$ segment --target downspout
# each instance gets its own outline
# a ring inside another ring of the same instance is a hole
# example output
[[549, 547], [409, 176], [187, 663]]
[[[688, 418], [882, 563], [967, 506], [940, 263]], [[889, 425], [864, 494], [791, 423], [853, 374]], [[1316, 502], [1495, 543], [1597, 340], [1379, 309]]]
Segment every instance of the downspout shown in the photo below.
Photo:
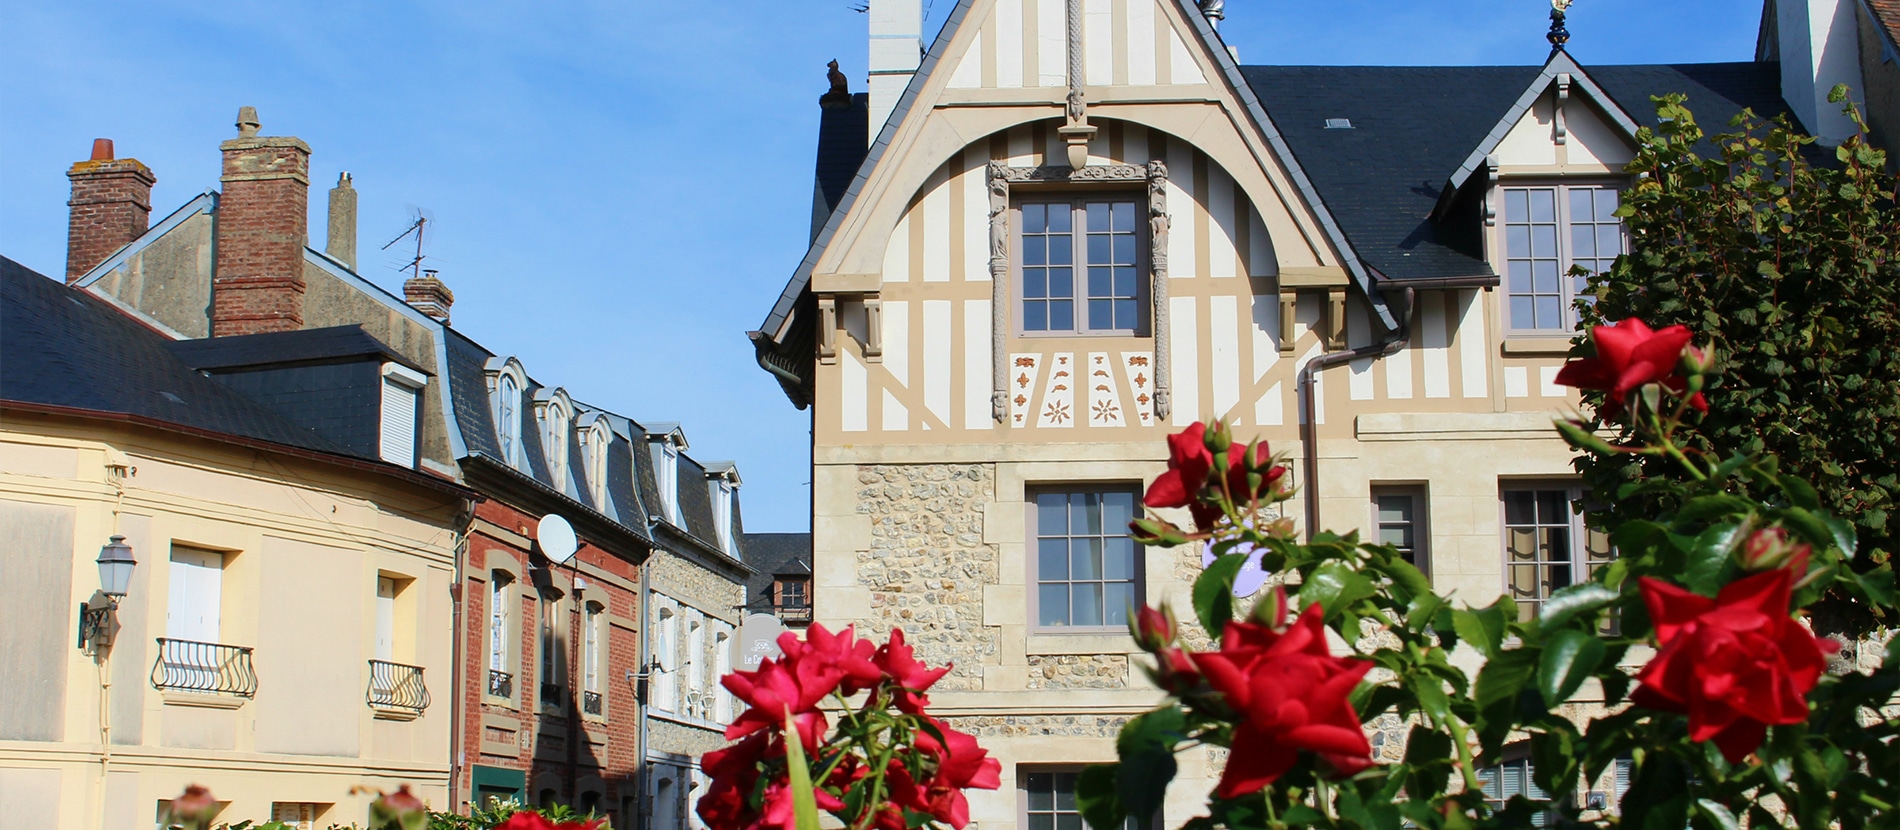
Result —
[[635, 692], [638, 722], [638, 763], [636, 779], [638, 812], [634, 826], [635, 830], [652, 830], [651, 779], [651, 758], [649, 748], [649, 725], [650, 671], [653, 660], [650, 628], [652, 624], [651, 599], [651, 571], [658, 553], [657, 532], [659, 521], [656, 517], [648, 517], [648, 536], [656, 542], [649, 550], [648, 560], [641, 565], [639, 605], [636, 610], [639, 615], [638, 635], [638, 671], [635, 681]]
[[464, 598], [466, 583], [466, 561], [469, 542], [469, 530], [472, 525], [474, 504], [470, 503], [458, 517], [454, 550], [454, 583], [451, 589], [453, 638], [452, 642], [451, 687], [456, 692], [451, 698], [451, 775], [448, 785], [448, 811], [461, 815], [461, 780], [466, 770], [464, 707], [462, 691], [466, 673], [464, 668], [465, 642], [468, 632], [464, 630]]
[[1304, 416], [1300, 421], [1305, 518], [1305, 536], [1310, 541], [1319, 530], [1319, 472], [1315, 394], [1313, 390], [1317, 372], [1329, 367], [1364, 358], [1383, 358], [1406, 346], [1409, 341], [1415, 289], [1404, 285], [1399, 325], [1386, 339], [1357, 348], [1321, 354], [1308, 361], [1300, 370], [1297, 376], [1301, 410]]

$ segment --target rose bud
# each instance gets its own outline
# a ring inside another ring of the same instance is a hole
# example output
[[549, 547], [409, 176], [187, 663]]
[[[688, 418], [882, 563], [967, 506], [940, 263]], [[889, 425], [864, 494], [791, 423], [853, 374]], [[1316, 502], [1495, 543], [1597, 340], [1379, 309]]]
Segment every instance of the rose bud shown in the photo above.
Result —
[[1755, 531], [1743, 543], [1739, 552], [1742, 569], [1749, 572], [1760, 572], [1786, 567], [1794, 571], [1797, 578], [1806, 571], [1811, 549], [1809, 545], [1791, 539], [1784, 528], [1776, 525]]
[[415, 796], [406, 784], [400, 786], [396, 792], [382, 795], [370, 804], [371, 824], [376, 827], [403, 830], [423, 830], [429, 823], [428, 807], [422, 800]]
[[1130, 536], [1139, 544], [1163, 547], [1172, 547], [1186, 543], [1188, 539], [1182, 530], [1169, 521], [1157, 519], [1137, 519], [1129, 523]]
[[1129, 617], [1129, 626], [1131, 634], [1142, 649], [1152, 653], [1175, 642], [1177, 632], [1175, 616], [1170, 606], [1163, 604], [1160, 609], [1144, 606], [1138, 609]]
[[1250, 613], [1250, 617], [1253, 622], [1277, 630], [1284, 626], [1287, 611], [1289, 606], [1284, 585], [1275, 585], [1273, 591], [1256, 602]]
[[1716, 359], [1714, 347], [1700, 348], [1686, 345], [1679, 359], [1679, 367], [1683, 374], [1690, 377], [1712, 373], [1715, 369]]
[[196, 830], [206, 828], [219, 811], [219, 806], [215, 798], [207, 788], [201, 785], [194, 784], [188, 786], [182, 795], [172, 800], [168, 810], [167, 822]]

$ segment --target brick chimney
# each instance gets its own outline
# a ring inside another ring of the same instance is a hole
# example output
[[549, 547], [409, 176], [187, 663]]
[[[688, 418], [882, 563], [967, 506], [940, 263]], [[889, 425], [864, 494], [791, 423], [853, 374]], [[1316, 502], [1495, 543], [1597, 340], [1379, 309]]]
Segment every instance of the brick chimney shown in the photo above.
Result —
[[69, 247], [65, 281], [70, 284], [102, 262], [115, 251], [142, 235], [149, 227], [150, 193], [156, 178], [151, 170], [135, 159], [116, 159], [112, 139], [95, 138], [90, 160], [75, 163], [67, 174], [72, 183], [72, 194], [69, 203]]
[[309, 145], [294, 137], [261, 137], [255, 108], [241, 107], [237, 123], [239, 137], [222, 143], [222, 191], [216, 224], [216, 260], [212, 310], [213, 337], [300, 329], [305, 288], [303, 254], [308, 238]]
[[422, 277], [407, 279], [403, 285], [405, 301], [416, 309], [446, 325], [450, 322], [450, 308], [454, 300], [453, 294], [443, 282], [437, 277], [438, 271], [431, 269], [424, 269]]
[[345, 171], [340, 174], [337, 185], [329, 191], [328, 212], [328, 232], [325, 253], [355, 271], [357, 266], [357, 196], [349, 173]]

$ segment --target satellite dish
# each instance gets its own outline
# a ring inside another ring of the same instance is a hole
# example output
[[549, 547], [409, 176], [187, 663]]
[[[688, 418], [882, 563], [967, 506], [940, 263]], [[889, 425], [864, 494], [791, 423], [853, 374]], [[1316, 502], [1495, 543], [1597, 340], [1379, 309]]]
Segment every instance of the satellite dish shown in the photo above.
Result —
[[576, 536], [570, 524], [561, 515], [549, 514], [539, 520], [536, 533], [536, 539], [544, 554], [551, 560], [558, 564], [566, 564], [574, 555], [578, 547]]

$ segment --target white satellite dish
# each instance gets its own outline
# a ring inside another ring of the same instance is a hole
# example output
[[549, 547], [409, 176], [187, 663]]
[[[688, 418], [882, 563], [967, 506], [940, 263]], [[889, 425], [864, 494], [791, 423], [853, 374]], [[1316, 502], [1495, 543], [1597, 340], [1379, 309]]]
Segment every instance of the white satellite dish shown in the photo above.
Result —
[[549, 514], [539, 520], [536, 532], [536, 539], [544, 554], [551, 560], [558, 564], [565, 564], [573, 557], [578, 548], [577, 538], [570, 524], [561, 515]]

